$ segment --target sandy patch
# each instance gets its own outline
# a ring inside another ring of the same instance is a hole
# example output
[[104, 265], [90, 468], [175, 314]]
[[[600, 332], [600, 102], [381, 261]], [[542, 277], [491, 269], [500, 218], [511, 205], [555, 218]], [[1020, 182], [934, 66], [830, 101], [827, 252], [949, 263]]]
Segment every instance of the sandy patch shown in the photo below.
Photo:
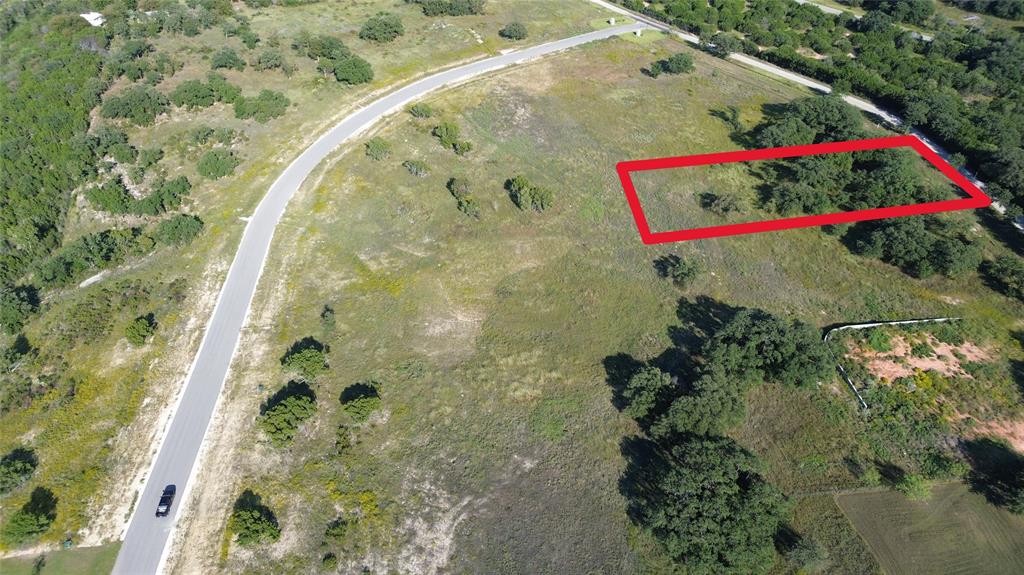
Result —
[[912, 346], [904, 336], [896, 336], [891, 339], [892, 351], [878, 352], [868, 349], [857, 349], [851, 343], [846, 357], [863, 363], [871, 374], [877, 378], [891, 381], [898, 378], [913, 376], [916, 371], [933, 371], [948, 376], [968, 378], [972, 377], [962, 368], [962, 361], [973, 362], [982, 362], [990, 359], [990, 353], [969, 341], [957, 346], [937, 341], [931, 334], [925, 334], [926, 340], [933, 352], [929, 357], [916, 357], [911, 354]]

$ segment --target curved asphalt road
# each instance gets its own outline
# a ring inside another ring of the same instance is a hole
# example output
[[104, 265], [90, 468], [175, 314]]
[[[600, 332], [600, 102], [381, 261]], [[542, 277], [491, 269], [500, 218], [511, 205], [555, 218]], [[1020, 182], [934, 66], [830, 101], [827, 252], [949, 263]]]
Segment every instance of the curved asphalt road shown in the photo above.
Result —
[[[161, 444], [131, 521], [113, 571], [117, 574], [152, 574], [162, 570], [169, 548], [167, 544], [183, 502], [187, 501], [189, 481], [197, 466], [197, 457], [222, 388], [266, 258], [275, 228], [292, 196], [313, 169], [338, 146], [369, 128], [383, 117], [430, 92], [508, 66], [587, 43], [648, 27], [641, 22], [610, 28], [512, 52], [447, 70], [412, 83], [385, 96], [356, 111], [329, 130], [289, 165], [260, 202], [247, 225], [196, 357], [188, 375], [170, 426]], [[163, 488], [170, 484], [176, 485], [177, 493], [171, 517], [155, 518], [155, 508]]]

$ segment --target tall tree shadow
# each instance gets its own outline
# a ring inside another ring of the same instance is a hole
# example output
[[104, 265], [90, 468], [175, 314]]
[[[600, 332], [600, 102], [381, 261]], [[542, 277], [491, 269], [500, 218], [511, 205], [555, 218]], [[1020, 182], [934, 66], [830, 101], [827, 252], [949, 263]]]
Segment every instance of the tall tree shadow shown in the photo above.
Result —
[[680, 299], [677, 306], [677, 317], [683, 325], [670, 327], [669, 335], [676, 346], [696, 351], [708, 339], [744, 308], [727, 304], [705, 295], [700, 295], [692, 300], [685, 298]]
[[642, 362], [625, 353], [619, 353], [604, 358], [602, 362], [606, 375], [606, 381], [612, 391], [612, 405], [621, 412], [626, 406], [626, 402], [623, 396], [623, 391], [631, 378], [645, 366]]
[[1012, 503], [1014, 499], [1024, 488], [1024, 456], [1016, 452], [1006, 443], [988, 438], [982, 438], [966, 441], [963, 446], [972, 468], [968, 478], [971, 490], [985, 496], [988, 501], [998, 506], [1006, 506]]
[[626, 461], [626, 467], [619, 479], [619, 491], [627, 502], [627, 514], [634, 524], [645, 525], [647, 510], [663, 498], [656, 480], [670, 470], [670, 464], [663, 452], [656, 443], [642, 436], [624, 437], [620, 443], [620, 452]]

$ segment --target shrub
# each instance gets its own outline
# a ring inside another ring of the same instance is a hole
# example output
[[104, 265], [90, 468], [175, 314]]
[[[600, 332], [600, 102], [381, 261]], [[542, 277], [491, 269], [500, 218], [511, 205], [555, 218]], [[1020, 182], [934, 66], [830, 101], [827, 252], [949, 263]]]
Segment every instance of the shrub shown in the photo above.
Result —
[[368, 83], [372, 81], [374, 77], [373, 71], [370, 63], [358, 56], [352, 55], [335, 63], [333, 71], [335, 76], [338, 81], [352, 85], [356, 85]]
[[444, 122], [433, 128], [432, 133], [444, 147], [453, 150], [459, 155], [465, 155], [472, 147], [470, 142], [460, 141], [460, 131], [459, 126], [451, 122]]
[[236, 118], [243, 119], [253, 118], [260, 123], [264, 123], [285, 113], [291, 102], [285, 95], [279, 92], [268, 90], [262, 90], [257, 97], [237, 97], [234, 101], [234, 110]]
[[924, 476], [912, 473], [904, 475], [895, 485], [896, 490], [910, 498], [916, 500], [923, 500], [928, 499], [931, 495], [931, 487], [929, 482]]
[[447, 184], [447, 188], [452, 195], [457, 201], [457, 208], [466, 215], [475, 218], [479, 218], [480, 213], [480, 209], [475, 199], [471, 195], [469, 182], [464, 179], [454, 177], [449, 179]]
[[90, 188], [85, 192], [85, 196], [88, 201], [94, 208], [116, 214], [124, 214], [129, 212], [134, 200], [123, 183], [120, 177], [115, 177], [102, 185], [102, 186]]
[[152, 124], [157, 116], [167, 111], [168, 101], [166, 97], [149, 86], [133, 86], [116, 95], [108, 97], [103, 103], [101, 109], [101, 115], [105, 118], [125, 118], [137, 125], [147, 125]]
[[170, 101], [176, 106], [190, 109], [203, 108], [210, 106], [217, 100], [217, 94], [211, 86], [199, 80], [187, 80], [178, 85], [170, 94]]
[[350, 522], [344, 517], [340, 517], [329, 523], [325, 531], [325, 537], [335, 542], [342, 542], [350, 527]]
[[378, 383], [371, 381], [351, 385], [343, 391], [339, 399], [343, 411], [347, 414], [356, 422], [362, 422], [368, 419], [370, 415], [381, 407], [382, 403], [378, 390]]
[[284, 65], [284, 58], [280, 51], [275, 49], [266, 49], [261, 52], [257, 58], [254, 67], [257, 70], [262, 71], [272, 69], [281, 69]]
[[518, 22], [513, 22], [502, 28], [499, 32], [499, 36], [512, 40], [524, 40], [528, 35], [527, 27], [523, 24]]
[[133, 162], [136, 160], [138, 151], [135, 147], [125, 143], [119, 143], [111, 146], [109, 150], [110, 155], [120, 164], [128, 164]]
[[426, 177], [429, 173], [429, 167], [425, 162], [417, 160], [408, 160], [403, 163], [403, 167], [405, 167], [409, 173], [417, 177]]
[[152, 336], [156, 329], [156, 323], [153, 313], [138, 317], [125, 328], [125, 336], [129, 343], [137, 347], [143, 346], [148, 338]]
[[549, 189], [534, 185], [521, 175], [518, 175], [505, 182], [505, 188], [514, 204], [522, 210], [531, 209], [541, 212], [550, 207], [553, 200], [553, 192]]
[[226, 47], [215, 53], [211, 60], [211, 68], [215, 70], [224, 68], [242, 71], [245, 67], [245, 63], [237, 54], [233, 49]]
[[386, 159], [391, 156], [392, 147], [390, 143], [378, 137], [375, 137], [365, 143], [365, 152], [367, 156], [374, 160], [379, 161]]
[[485, 0], [413, 0], [421, 5], [424, 15], [429, 16], [439, 16], [444, 15], [453, 16], [457, 16], [481, 14], [484, 12]]
[[696, 261], [684, 260], [676, 255], [666, 255], [655, 260], [655, 267], [661, 277], [668, 278], [681, 287], [685, 287], [694, 279], [699, 275], [702, 270], [702, 266]]
[[197, 172], [204, 177], [211, 179], [217, 179], [231, 174], [240, 162], [231, 151], [223, 149], [214, 149], [206, 152], [200, 159], [197, 164]]
[[456, 154], [460, 156], [464, 156], [472, 150], [472, 143], [468, 141], [458, 141], [453, 144], [453, 150]]
[[325, 570], [329, 571], [333, 571], [337, 568], [338, 564], [338, 557], [333, 553], [328, 553], [323, 556], [322, 561], [322, 565]]
[[409, 113], [416, 118], [429, 118], [434, 115], [434, 111], [432, 107], [424, 103], [417, 103], [409, 108]]
[[314, 338], [307, 337], [294, 343], [291, 347], [281, 358], [281, 364], [285, 370], [298, 373], [305, 381], [312, 381], [319, 375], [328, 369], [326, 354], [326, 348]]
[[224, 76], [214, 72], [207, 73], [207, 84], [213, 92], [216, 101], [232, 104], [241, 97], [241, 88], [228, 82]]
[[192, 241], [202, 230], [204, 225], [202, 220], [196, 216], [185, 214], [178, 214], [162, 221], [157, 226], [154, 235], [154, 239], [163, 244], [168, 245], [183, 245]]
[[273, 395], [261, 409], [261, 414], [258, 420], [259, 427], [270, 439], [273, 445], [280, 447], [284, 446], [291, 442], [302, 423], [313, 416], [317, 409], [316, 397], [306, 383], [291, 382]]
[[676, 75], [690, 72], [694, 69], [692, 57], [684, 53], [678, 53], [666, 59], [657, 61], [651, 65], [649, 72], [652, 77], [657, 77], [663, 73]]
[[228, 526], [229, 531], [234, 534], [239, 545], [250, 546], [267, 541], [277, 541], [280, 536], [280, 531], [276, 517], [271, 509], [263, 504], [260, 496], [247, 489], [239, 497], [235, 502]]
[[364, 24], [359, 33], [361, 39], [382, 43], [390, 42], [398, 37], [403, 35], [405, 31], [399, 16], [386, 12], [379, 12]]
[[18, 447], [9, 452], [0, 459], [0, 495], [10, 492], [28, 480], [38, 465], [38, 461], [33, 451], [29, 449]]
[[720, 216], [725, 216], [734, 213], [742, 211], [742, 205], [736, 196], [729, 194], [709, 192], [701, 194], [700, 200], [702, 207]]

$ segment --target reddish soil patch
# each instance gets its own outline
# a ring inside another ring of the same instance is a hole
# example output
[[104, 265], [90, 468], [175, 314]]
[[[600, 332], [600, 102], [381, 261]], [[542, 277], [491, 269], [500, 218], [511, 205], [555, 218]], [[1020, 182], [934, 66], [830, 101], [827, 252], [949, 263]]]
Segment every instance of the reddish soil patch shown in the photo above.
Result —
[[929, 334], [925, 334], [926, 339], [934, 354], [928, 357], [915, 357], [911, 355], [912, 346], [905, 337], [898, 335], [891, 339], [892, 350], [887, 352], [878, 352], [868, 349], [862, 349], [850, 344], [847, 357], [864, 364], [867, 370], [877, 378], [891, 381], [897, 378], [912, 376], [916, 370], [933, 371], [949, 376], [970, 377], [963, 369], [958, 354], [970, 362], [988, 361], [989, 355], [985, 350], [970, 342], [955, 346], [939, 341]]

